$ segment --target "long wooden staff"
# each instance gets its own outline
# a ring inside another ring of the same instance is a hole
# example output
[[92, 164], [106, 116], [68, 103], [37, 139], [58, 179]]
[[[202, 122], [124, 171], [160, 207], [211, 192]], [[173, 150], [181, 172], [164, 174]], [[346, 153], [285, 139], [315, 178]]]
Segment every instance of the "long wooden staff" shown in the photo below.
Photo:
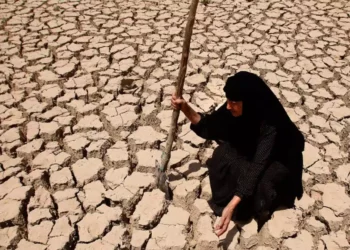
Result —
[[[156, 163], [157, 172], [156, 181], [157, 187], [161, 190], [166, 193], [167, 199], [170, 199], [170, 190], [166, 174], [167, 166], [169, 162], [171, 155], [171, 150], [177, 128], [177, 125], [180, 112], [179, 110], [174, 110], [172, 114], [171, 126], [169, 132], [166, 144], [165, 150], [162, 154], [160, 166], [157, 160]], [[185, 31], [182, 54], [177, 84], [176, 89], [176, 96], [181, 97], [182, 95], [185, 77], [186, 75], [188, 60], [190, 49], [190, 45], [193, 29], [195, 18], [197, 8], [199, 0], [192, 0], [191, 4], [187, 23]]]

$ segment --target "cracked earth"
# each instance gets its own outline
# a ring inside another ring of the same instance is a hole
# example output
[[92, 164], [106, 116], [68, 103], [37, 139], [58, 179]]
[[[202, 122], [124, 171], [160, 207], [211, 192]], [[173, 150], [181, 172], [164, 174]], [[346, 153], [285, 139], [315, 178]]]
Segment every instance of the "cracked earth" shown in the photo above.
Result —
[[211, 155], [216, 145], [198, 137], [189, 129], [189, 121], [181, 114], [179, 121], [180, 126], [170, 163], [170, 185], [174, 193], [173, 202], [166, 201], [163, 193], [154, 187], [155, 160], [160, 158], [171, 120], [170, 96], [174, 90], [182, 50], [183, 34], [189, 7], [189, 1], [164, 0], [67, 1], [63, 0], [2, 0], [0, 4], [0, 213], [0, 249], [38, 250], [83, 249], [115, 249], [178, 250], [182, 249], [325, 250], [350, 250], [350, 165], [349, 161], [350, 103], [350, 50], [350, 2], [345, 0], [287, 1], [268, 0], [236, 1], [210, 0], [208, 5], [200, 3], [198, 7], [185, 86], [184, 97], [197, 111], [210, 112], [224, 102], [222, 87], [227, 77], [241, 70], [251, 71], [263, 77], [281, 101], [292, 119], [304, 134], [307, 142], [304, 154], [304, 196], [296, 205], [295, 209], [279, 210], [258, 234], [256, 221], [243, 225], [230, 225], [229, 231], [219, 239], [213, 232], [213, 226], [217, 221], [207, 203], [211, 195], [205, 162]]

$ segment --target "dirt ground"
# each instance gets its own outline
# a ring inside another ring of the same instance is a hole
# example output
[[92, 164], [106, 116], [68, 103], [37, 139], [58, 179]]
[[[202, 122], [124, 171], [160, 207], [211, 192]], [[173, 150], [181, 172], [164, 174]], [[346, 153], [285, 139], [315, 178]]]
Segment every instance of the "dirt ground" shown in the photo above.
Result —
[[296, 205], [296, 209], [279, 210], [258, 234], [256, 221], [240, 226], [230, 225], [230, 231], [219, 239], [212, 230], [216, 219], [208, 205], [211, 194], [205, 163], [217, 145], [197, 137], [189, 128], [189, 121], [181, 114], [179, 135], [172, 153], [170, 175], [174, 198], [170, 203], [166, 201], [163, 193], [154, 188], [155, 159], [159, 160], [166, 139], [171, 117], [170, 96], [174, 89], [182, 50], [183, 32], [189, 7], [189, 1], [161, 0], [68, 1], [62, 0], [1, 0], [0, 8], [0, 249], [39, 250], [80, 249], [126, 249], [167, 250], [193, 249], [202, 250], [222, 249], [285, 250], [350, 250], [350, 170], [349, 157], [350, 105], [350, 40], [350, 2], [346, 0], [285, 1], [269, 0], [209, 0], [207, 5], [199, 3], [194, 30], [184, 96], [198, 112], [210, 112], [224, 101], [223, 86], [227, 77], [241, 70], [254, 72], [263, 77], [281, 101], [292, 119], [304, 134], [307, 142], [304, 154], [304, 196]]

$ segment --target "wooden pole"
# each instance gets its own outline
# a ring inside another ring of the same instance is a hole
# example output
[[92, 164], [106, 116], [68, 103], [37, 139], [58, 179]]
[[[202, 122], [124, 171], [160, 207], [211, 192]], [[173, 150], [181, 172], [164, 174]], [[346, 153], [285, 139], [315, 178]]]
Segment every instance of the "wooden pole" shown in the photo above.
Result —
[[[188, 60], [189, 55], [190, 51], [190, 44], [192, 35], [196, 12], [199, 0], [192, 0], [189, 13], [187, 24], [185, 30], [182, 54], [179, 71], [177, 84], [176, 89], [176, 93], [177, 97], [181, 97], [182, 95], [184, 83], [186, 75]], [[164, 173], [167, 169], [167, 166], [170, 159], [171, 154], [171, 150], [175, 136], [177, 128], [178, 118], [179, 118], [180, 110], [174, 110], [172, 114], [171, 126], [169, 132], [166, 144], [165, 150], [162, 155], [161, 160], [160, 171]]]

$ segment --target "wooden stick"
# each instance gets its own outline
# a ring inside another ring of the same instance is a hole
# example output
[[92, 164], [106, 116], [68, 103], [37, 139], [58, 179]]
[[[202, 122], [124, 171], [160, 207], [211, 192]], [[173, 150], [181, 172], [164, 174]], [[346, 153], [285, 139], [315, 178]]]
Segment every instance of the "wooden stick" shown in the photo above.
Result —
[[[186, 75], [188, 60], [190, 49], [190, 45], [193, 29], [195, 18], [197, 8], [199, 0], [192, 0], [191, 6], [190, 8], [189, 15], [186, 27], [183, 45], [182, 56], [180, 64], [178, 79], [176, 89], [176, 96], [181, 98], [182, 94], [183, 88]], [[172, 114], [171, 126], [169, 132], [166, 144], [165, 150], [162, 155], [161, 160], [160, 171], [165, 173], [171, 154], [171, 150], [177, 128], [177, 124], [180, 112], [180, 110], [174, 110]]]

